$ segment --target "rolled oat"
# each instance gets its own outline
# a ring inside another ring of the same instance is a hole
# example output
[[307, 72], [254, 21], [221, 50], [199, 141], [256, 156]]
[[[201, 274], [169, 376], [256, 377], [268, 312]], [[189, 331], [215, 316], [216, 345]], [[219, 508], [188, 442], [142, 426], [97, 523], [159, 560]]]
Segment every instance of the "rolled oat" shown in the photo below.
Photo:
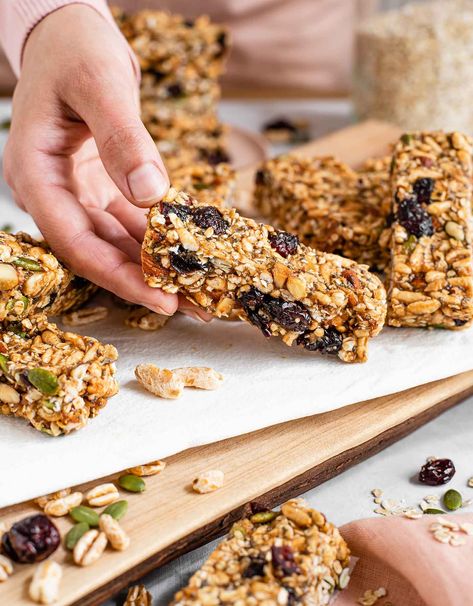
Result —
[[95, 487], [88, 491], [86, 495], [86, 499], [89, 505], [93, 507], [104, 507], [118, 500], [119, 498], [119, 493], [117, 487], [112, 483], [106, 483]]
[[92, 564], [100, 558], [106, 548], [108, 540], [106, 534], [95, 529], [91, 529], [83, 535], [75, 545], [73, 551], [73, 559], [76, 564], [82, 566], [87, 566]]
[[113, 549], [122, 551], [128, 548], [130, 544], [130, 538], [120, 525], [119, 522], [110, 515], [105, 513], [100, 516], [99, 526], [101, 531], [104, 532]]

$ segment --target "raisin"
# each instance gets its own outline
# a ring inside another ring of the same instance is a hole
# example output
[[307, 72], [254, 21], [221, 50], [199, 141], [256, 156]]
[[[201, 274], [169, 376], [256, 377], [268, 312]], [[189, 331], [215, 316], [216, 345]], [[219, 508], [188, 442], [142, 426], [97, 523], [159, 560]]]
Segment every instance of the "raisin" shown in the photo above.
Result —
[[193, 254], [180, 247], [176, 252], [172, 251], [170, 253], [170, 261], [171, 267], [181, 274], [191, 273], [197, 271], [207, 271], [209, 267], [207, 263], [202, 262]]
[[418, 204], [416, 199], [412, 198], [407, 198], [400, 201], [397, 216], [399, 222], [409, 233], [418, 237], [432, 235], [434, 231], [431, 217], [423, 207]]
[[258, 169], [255, 175], [255, 181], [256, 185], [263, 185], [265, 184], [266, 174], [264, 170], [262, 169]]
[[455, 326], [459, 327], [464, 326], [468, 322], [467, 320], [455, 319], [454, 322]]
[[8, 531], [3, 534], [2, 541], [2, 546], [5, 554], [15, 561], [22, 563], [35, 563], [43, 560], [53, 553], [58, 547], [60, 543], [60, 535], [58, 529], [46, 515], [38, 514], [26, 518], [14, 524]]
[[221, 32], [217, 38], [216, 42], [218, 46], [218, 49], [214, 56], [216, 57], [214, 58], [220, 58], [224, 55], [228, 45], [227, 40], [227, 36], [226, 32]]
[[419, 473], [419, 482], [432, 486], [435, 486], [445, 484], [452, 479], [456, 471], [453, 462], [449, 459], [434, 459], [436, 460], [429, 461], [424, 465], [422, 467]]
[[167, 87], [167, 91], [170, 97], [175, 98], [180, 98], [186, 96], [182, 87], [179, 83], [174, 83], [176, 84], [172, 84]]
[[264, 567], [267, 562], [263, 557], [256, 557], [251, 559], [247, 567], [244, 571], [242, 576], [245, 578], [251, 578], [257, 576], [261, 577], [265, 576]]
[[295, 561], [293, 552], [290, 546], [285, 545], [280, 547], [273, 545], [271, 549], [273, 567], [280, 571], [285, 575], [300, 574], [300, 569]]
[[288, 597], [287, 606], [293, 606], [300, 603], [300, 600], [296, 593], [295, 589], [294, 589], [290, 587], [285, 587], [286, 591], [287, 591]]
[[435, 181], [431, 178], [425, 177], [423, 178], [419, 178], [415, 181], [413, 186], [413, 190], [416, 195], [418, 202], [425, 204], [431, 204], [431, 195], [434, 189]]
[[271, 247], [276, 250], [279, 254], [285, 258], [289, 255], [296, 253], [299, 244], [299, 240], [297, 236], [284, 231], [279, 230], [279, 231], [270, 234], [268, 237]]
[[156, 80], [158, 82], [159, 82], [165, 78], [167, 74], [164, 72], [160, 71], [156, 69], [150, 69], [152, 70], [148, 70], [148, 73], [152, 74]]
[[391, 227], [391, 226], [394, 221], [394, 214], [391, 212], [390, 211], [386, 217], [386, 225], [387, 227]]
[[288, 131], [294, 133], [297, 131], [297, 126], [288, 120], [284, 118], [280, 118], [266, 123], [263, 127], [263, 131], [272, 130], [279, 130]]
[[169, 226], [170, 222], [168, 218], [170, 214], [174, 214], [179, 217], [182, 221], [186, 221], [189, 216], [191, 212], [190, 208], [184, 205], [178, 204], [173, 204], [162, 202], [161, 205], [161, 212], [166, 219], [166, 224]]
[[194, 26], [195, 22], [193, 19], [185, 19], [183, 22], [184, 26], [188, 28], [192, 28]]
[[217, 165], [221, 163], [226, 163], [230, 161], [229, 155], [221, 148], [217, 148], [211, 151], [203, 149], [200, 150], [201, 157], [209, 164], [213, 166]]
[[318, 351], [323, 354], [329, 354], [333, 355], [339, 352], [343, 343], [343, 336], [333, 327], [329, 327], [324, 330], [324, 335], [315, 341], [309, 341], [310, 333], [302, 335], [298, 339], [297, 343], [304, 346], [308, 351]]
[[193, 210], [192, 217], [193, 220], [196, 225], [204, 230], [212, 227], [215, 235], [220, 235], [226, 232], [230, 224], [224, 219], [222, 214], [216, 207], [210, 206], [200, 206]]
[[248, 317], [249, 321], [260, 328], [265, 336], [271, 336], [271, 332], [269, 326], [271, 322], [275, 322], [291, 331], [304, 332], [310, 324], [311, 318], [307, 309], [302, 303], [286, 301], [281, 298], [274, 298], [261, 292], [257, 288], [252, 288], [240, 295], [239, 300]]

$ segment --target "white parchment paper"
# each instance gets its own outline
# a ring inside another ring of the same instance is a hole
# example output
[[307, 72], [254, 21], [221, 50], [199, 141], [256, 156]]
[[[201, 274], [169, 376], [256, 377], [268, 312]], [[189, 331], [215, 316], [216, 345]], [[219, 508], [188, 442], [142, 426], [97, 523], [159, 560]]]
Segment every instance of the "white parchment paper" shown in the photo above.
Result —
[[[113, 309], [108, 319], [82, 328], [82, 332], [114, 344], [119, 350], [118, 374], [121, 386], [119, 394], [110, 400], [106, 408], [82, 430], [68, 436], [52, 438], [33, 430], [24, 421], [0, 416], [0, 507], [89, 480], [192, 447], [248, 432], [277, 423], [322, 412], [360, 401], [384, 395], [473, 369], [473, 330], [463, 332], [387, 329], [371, 343], [369, 361], [365, 364], [348, 365], [335, 359], [288, 347], [275, 339], [266, 340], [257, 329], [243, 324], [218, 321], [205, 325], [182, 316], [174, 318], [161, 330], [153, 334], [128, 328], [123, 324], [124, 310]], [[162, 400], [144, 391], [134, 378], [134, 368], [138, 363], [150, 361], [169, 368], [188, 365], [211, 366], [225, 375], [225, 382], [218, 391], [208, 392], [187, 389], [181, 399], [174, 401]]]

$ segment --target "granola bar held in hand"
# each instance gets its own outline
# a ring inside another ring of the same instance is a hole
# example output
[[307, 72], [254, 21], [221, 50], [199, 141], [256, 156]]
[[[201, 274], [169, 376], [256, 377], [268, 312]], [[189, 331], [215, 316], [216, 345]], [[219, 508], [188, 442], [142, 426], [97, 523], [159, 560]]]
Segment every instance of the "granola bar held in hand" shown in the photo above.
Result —
[[326, 521], [324, 515], [308, 507], [302, 499], [294, 499], [282, 505], [281, 512], [262, 511], [234, 524], [229, 536], [218, 546], [201, 568], [191, 578], [187, 586], [176, 594], [170, 606], [186, 606], [208, 604], [251, 604], [255, 606], [270, 604], [305, 604], [313, 606], [320, 606], [328, 604], [335, 590], [345, 588], [349, 581], [349, 560], [350, 552], [346, 543], [336, 527]]
[[431, 327], [458, 329], [469, 327], [473, 320], [473, 247], [472, 218], [472, 166], [471, 147], [465, 136], [459, 133], [432, 132], [404, 134], [396, 146], [394, 154], [392, 180], [394, 222], [392, 228], [388, 323], [392, 326]]
[[90, 417], [94, 417], [118, 389], [115, 374], [116, 349], [111, 345], [103, 345], [94, 338], [81, 336], [68, 332], [63, 332], [40, 316], [33, 320], [26, 319], [21, 322], [24, 332], [20, 332], [16, 322], [13, 331], [7, 324], [0, 335], [0, 413], [27, 419], [35, 429], [54, 436], [68, 433], [84, 426]]
[[299, 243], [297, 237], [242, 217], [233, 209], [222, 209], [198, 204], [190, 195], [171, 188], [165, 198], [151, 209], [142, 251], [143, 270], [147, 284], [171, 293], [181, 293], [207, 311], [219, 317], [227, 317], [236, 311], [240, 318], [258, 327], [265, 336], [278, 336], [288, 345], [299, 344], [312, 351], [334, 354], [346, 362], [365, 361], [367, 356], [367, 340], [381, 331], [386, 313], [386, 294], [381, 282], [364, 267], [338, 256], [313, 250]]

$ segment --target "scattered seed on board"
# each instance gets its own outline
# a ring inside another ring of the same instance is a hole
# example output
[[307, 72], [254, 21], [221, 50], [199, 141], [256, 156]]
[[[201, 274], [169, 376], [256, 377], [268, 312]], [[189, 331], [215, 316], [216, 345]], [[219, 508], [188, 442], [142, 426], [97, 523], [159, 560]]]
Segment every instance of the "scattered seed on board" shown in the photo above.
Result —
[[29, 587], [29, 595], [32, 600], [40, 604], [51, 604], [58, 599], [60, 583], [62, 576], [62, 570], [61, 565], [54, 561], [49, 560], [42, 562], [36, 569], [33, 578]]
[[8, 578], [13, 572], [13, 566], [10, 560], [6, 557], [0, 554], [0, 582], [5, 582]]
[[97, 527], [99, 523], [99, 517], [98, 513], [89, 507], [81, 505], [73, 508], [70, 512], [72, 519], [77, 522], [83, 522], [87, 523], [90, 527]]
[[387, 591], [383, 586], [375, 590], [366, 590], [362, 597], [358, 598], [357, 603], [363, 606], [374, 606], [378, 601], [380, 599], [387, 596]]
[[75, 546], [79, 540], [90, 528], [88, 524], [84, 522], [77, 522], [67, 533], [65, 539], [65, 545], [68, 550], [72, 550]]
[[119, 493], [117, 487], [112, 483], [105, 483], [90, 489], [86, 495], [86, 499], [89, 505], [93, 507], [103, 507], [111, 504], [119, 499]]
[[193, 490], [198, 493], [201, 494], [209, 493], [221, 488], [224, 483], [224, 473], [219, 470], [209, 470], [202, 473], [193, 481], [192, 486]]
[[43, 510], [45, 506], [49, 501], [54, 500], [68, 496], [72, 492], [71, 488], [66, 488], [53, 493], [42, 496], [35, 499], [35, 503]]
[[124, 500], [119, 500], [105, 508], [101, 515], [107, 514], [112, 516], [115, 520], [119, 520], [124, 517], [128, 509], [128, 501]]
[[152, 597], [144, 585], [138, 585], [130, 588], [123, 606], [152, 606]]
[[67, 326], [80, 326], [90, 324], [105, 319], [108, 314], [108, 308], [101, 306], [96, 306], [94, 307], [85, 307], [76, 311], [66, 314], [62, 316], [62, 322]]
[[100, 532], [95, 529], [93, 529], [86, 532], [79, 540], [76, 544], [73, 550], [73, 559], [76, 564], [82, 566], [87, 566], [92, 564], [100, 558], [106, 548], [108, 540], [104, 532]]
[[141, 477], [151, 476], [159, 474], [165, 469], [166, 465], [165, 461], [158, 460], [146, 464], [133, 467], [127, 470], [127, 472], [135, 475]]
[[146, 489], [146, 485], [144, 480], [140, 477], [133, 474], [124, 474], [118, 478], [118, 483], [120, 487], [130, 492], [138, 493], [142, 492]]
[[83, 497], [82, 492], [75, 492], [65, 496], [50, 500], [46, 502], [43, 509], [45, 514], [50, 516], [59, 517], [67, 515], [73, 508], [78, 506], [82, 503]]
[[121, 526], [118, 521], [108, 514], [101, 514], [99, 525], [101, 531], [104, 532], [113, 549], [121, 551], [127, 549], [130, 544], [130, 538]]

